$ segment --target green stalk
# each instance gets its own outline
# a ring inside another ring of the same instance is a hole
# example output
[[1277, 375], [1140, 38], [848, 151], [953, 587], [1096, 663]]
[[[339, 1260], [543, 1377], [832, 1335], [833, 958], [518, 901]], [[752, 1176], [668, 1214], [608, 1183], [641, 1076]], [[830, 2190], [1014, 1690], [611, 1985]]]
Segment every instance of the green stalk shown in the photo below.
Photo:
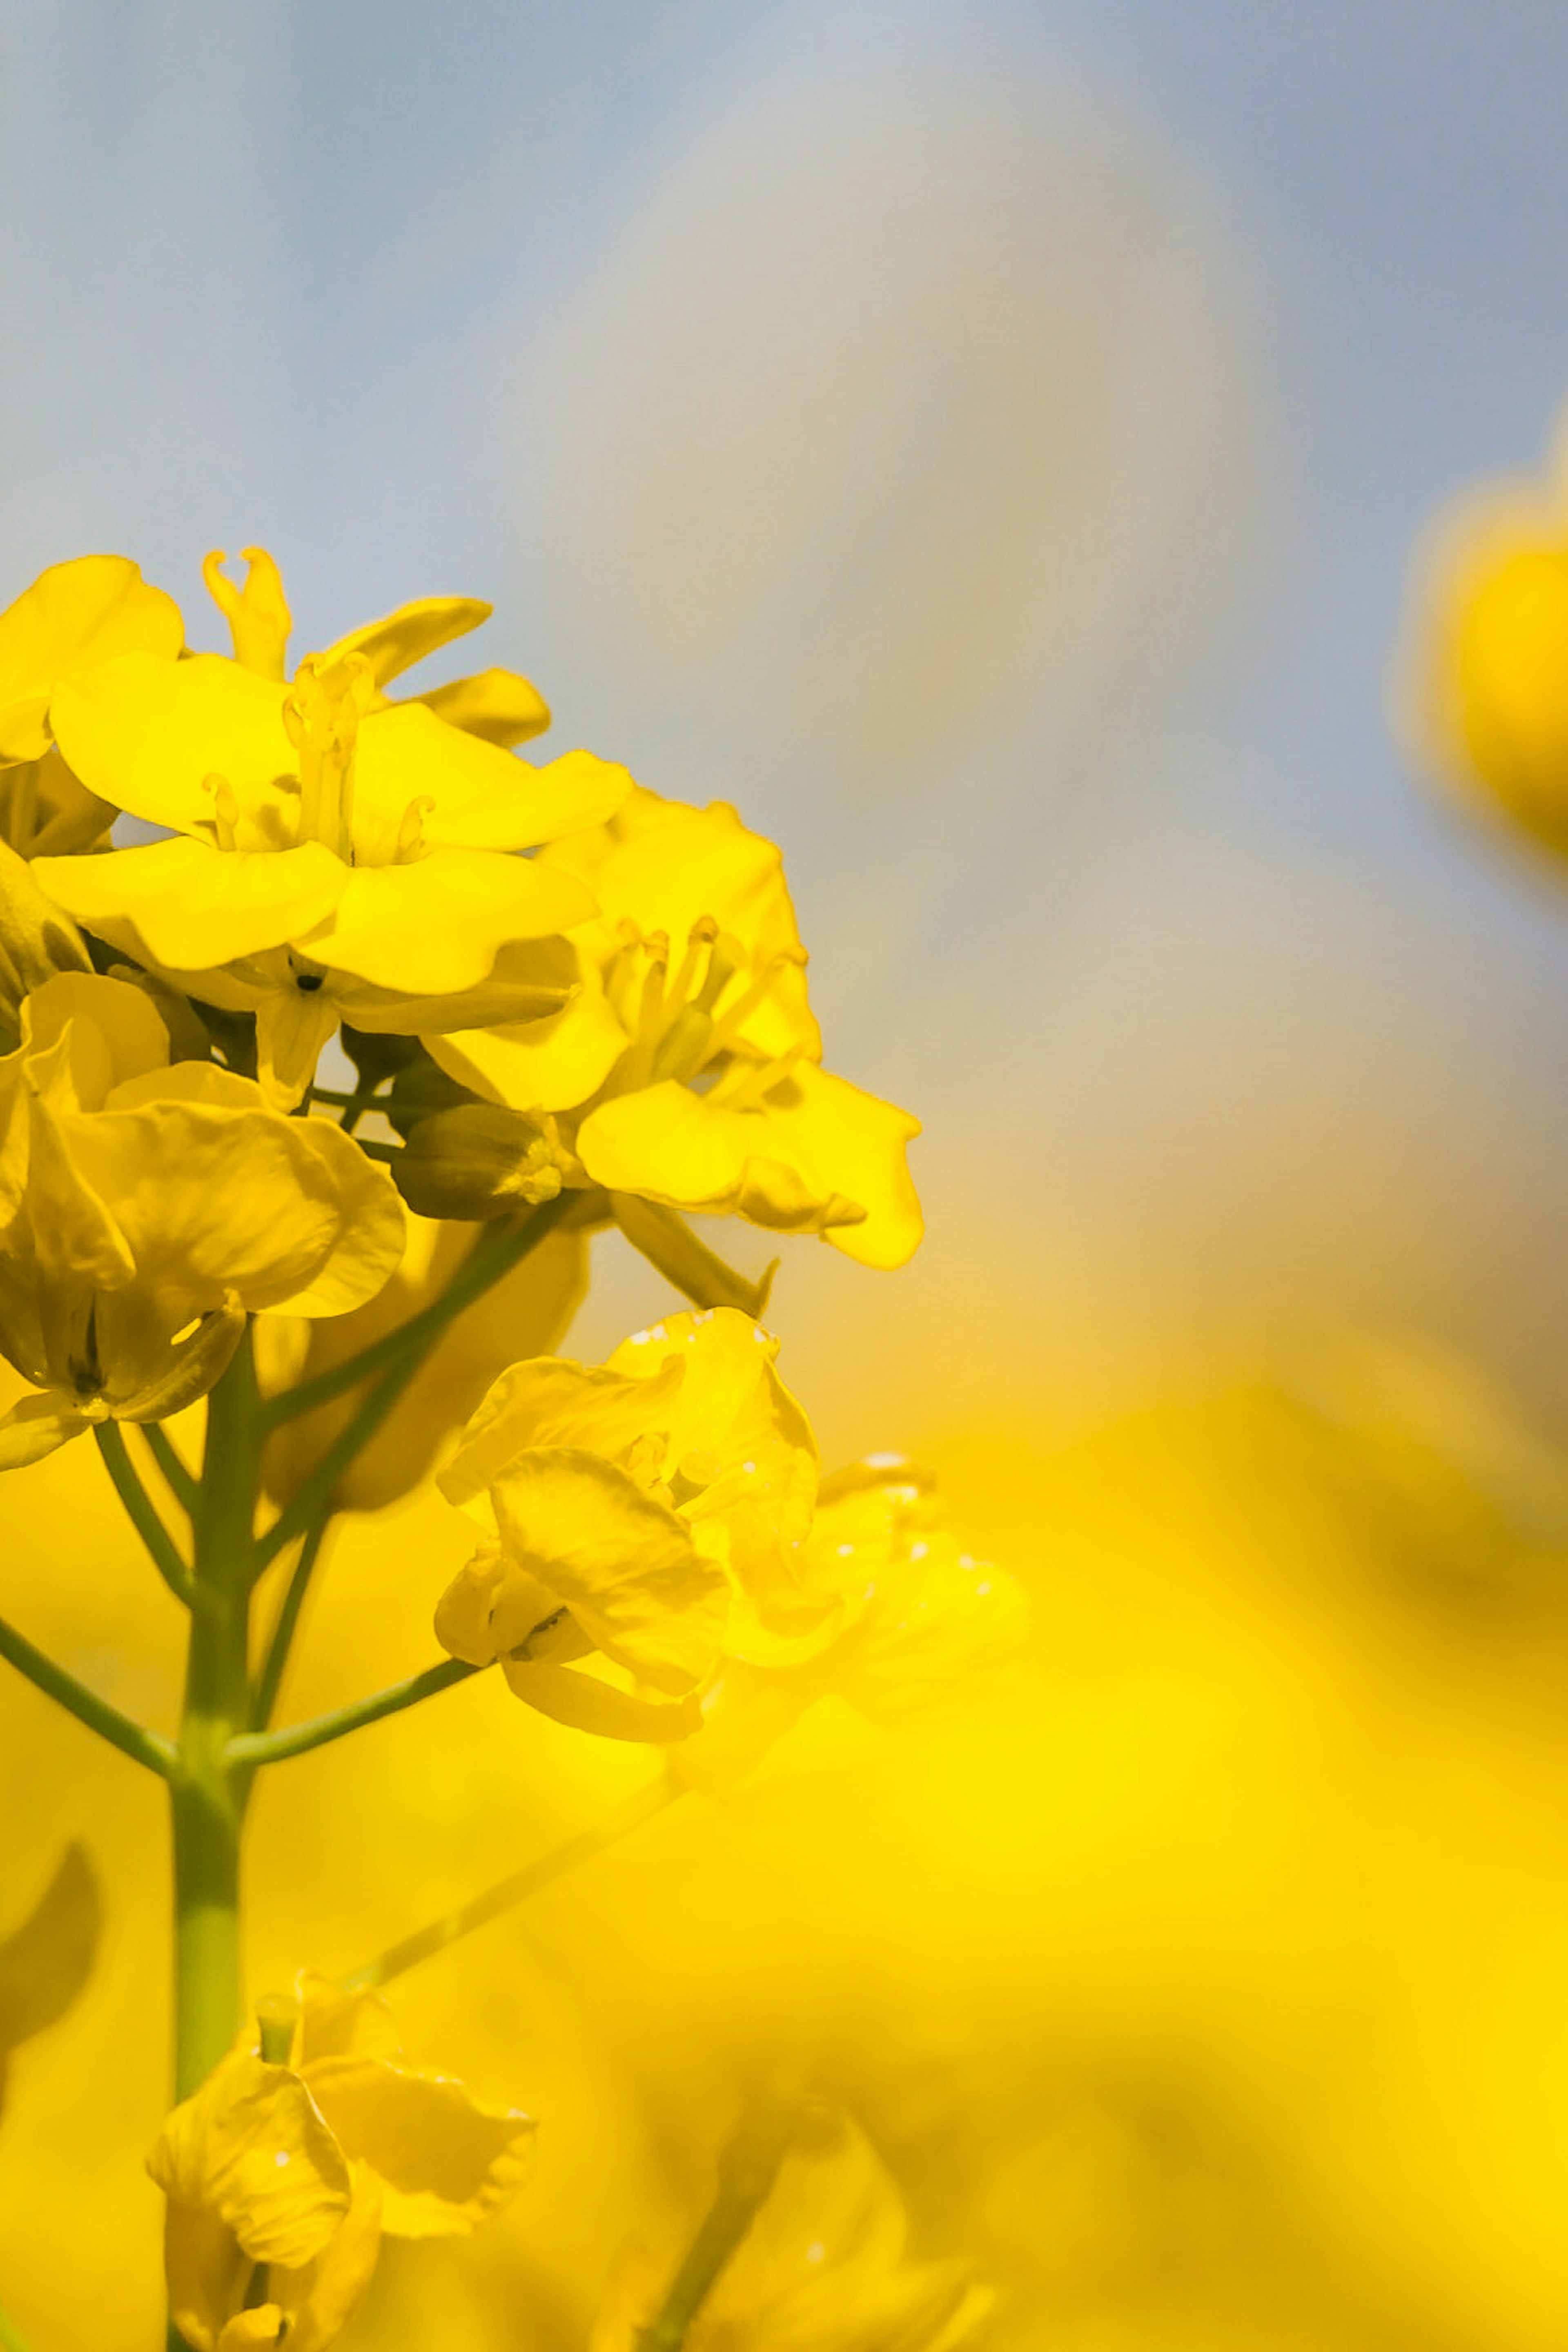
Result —
[[740, 2246], [775, 2181], [798, 2118], [799, 2101], [776, 2095], [765, 2098], [745, 2116], [720, 2159], [717, 2194], [679, 2268], [656, 2318], [637, 2337], [637, 2352], [681, 2352], [689, 2329]]
[[190, 2096], [226, 2051], [241, 2021], [240, 1840], [251, 1775], [227, 1759], [228, 1744], [249, 1722], [248, 1612], [255, 1570], [254, 1517], [259, 1484], [262, 1431], [249, 1332], [211, 1395], [200, 1491], [195, 1500], [191, 1632], [172, 1802], [175, 1890], [175, 2002], [176, 2097]]

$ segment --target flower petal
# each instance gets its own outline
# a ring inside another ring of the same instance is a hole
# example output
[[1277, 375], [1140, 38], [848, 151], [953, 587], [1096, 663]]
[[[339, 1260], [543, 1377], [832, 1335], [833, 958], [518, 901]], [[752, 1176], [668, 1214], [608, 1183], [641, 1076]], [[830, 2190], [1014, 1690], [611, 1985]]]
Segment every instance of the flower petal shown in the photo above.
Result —
[[89, 556], [48, 567], [0, 616], [0, 760], [39, 758], [50, 740], [45, 712], [58, 680], [69, 670], [133, 652], [174, 658], [184, 645], [183, 621], [174, 601], [142, 580], [138, 565], [120, 556]]
[[656, 1369], [658, 1378], [635, 1378], [619, 1369], [586, 1366], [569, 1359], [537, 1357], [512, 1362], [494, 1381], [468, 1422], [460, 1444], [437, 1480], [447, 1499], [463, 1507], [501, 1475], [520, 1454], [541, 1446], [585, 1448], [611, 1456], [622, 1453], [646, 1433], [662, 1427], [686, 1375], [684, 1362], [672, 1360]]
[[537, 768], [491, 742], [448, 724], [423, 701], [391, 704], [365, 717], [360, 724], [355, 764], [353, 831], [361, 854], [378, 863], [392, 856], [405, 813], [416, 800], [426, 801], [422, 836], [430, 846], [517, 851], [598, 823], [615, 810], [633, 786], [626, 770], [579, 750]]
[[545, 731], [551, 723], [550, 709], [528, 679], [503, 668], [492, 668], [448, 682], [415, 698], [447, 723], [489, 742], [510, 749]]
[[273, 948], [311, 932], [329, 919], [351, 877], [350, 869], [321, 844], [310, 842], [282, 851], [221, 851], [196, 839], [170, 839], [85, 857], [36, 859], [32, 869], [47, 894], [91, 930], [100, 917], [132, 923], [154, 963], [192, 972]]
[[300, 1100], [314, 1079], [321, 1052], [339, 1026], [339, 1006], [322, 989], [311, 992], [289, 985], [265, 993], [257, 1008], [257, 1078], [269, 1105], [287, 1111]]
[[270, 811], [279, 824], [279, 841], [289, 839], [298, 802], [298, 756], [283, 724], [284, 685], [262, 677], [225, 656], [201, 655], [177, 661], [137, 653], [64, 678], [52, 698], [50, 717], [55, 737], [71, 770], [91, 793], [149, 822], [198, 834], [211, 828], [215, 807], [205, 781], [216, 772], [227, 782], [240, 808], [253, 816]]
[[654, 1699], [624, 1690], [589, 1668], [509, 1659], [502, 1662], [502, 1672], [513, 1694], [557, 1723], [597, 1736], [660, 1746], [686, 1741], [701, 1730], [703, 1714], [694, 1694], [679, 1699]]
[[588, 1100], [603, 1084], [630, 1041], [595, 976], [561, 1012], [540, 1020], [478, 1028], [467, 1027], [428, 1039], [428, 1049], [439, 1066], [460, 1084], [491, 1100], [521, 1111], [568, 1110]]
[[380, 688], [433, 652], [477, 628], [489, 618], [494, 607], [481, 599], [438, 596], [415, 600], [395, 609], [393, 613], [350, 632], [314, 656], [321, 668], [356, 654], [368, 661], [375, 686]]
[[0, 1471], [32, 1466], [90, 1427], [92, 1422], [61, 1394], [52, 1391], [26, 1395], [0, 1418]]
[[[476, 988], [489, 977], [501, 946], [510, 941], [548, 936], [570, 928], [588, 912], [581, 885], [523, 858], [475, 849], [442, 849], [406, 865], [344, 869], [345, 880], [333, 909], [310, 930], [301, 927], [291, 935], [295, 945], [316, 961], [383, 986], [416, 995]], [[222, 959], [185, 957], [187, 962]]]
[[297, 2267], [321, 2252], [351, 2207], [348, 2162], [299, 2075], [286, 2067], [268, 2064], [247, 2051], [235, 2051], [223, 2060], [196, 2094], [169, 2115], [148, 2157], [148, 2171], [175, 2206], [217, 2216], [251, 2260]]
[[595, 1646], [660, 1691], [679, 1697], [693, 1688], [715, 1663], [725, 1617], [727, 1591], [722, 1576], [698, 1554], [683, 1520], [614, 1465], [587, 1451], [552, 1447], [527, 1452], [514, 1460], [491, 1488], [502, 1549], [557, 1596]]
[[370, 2056], [327, 2057], [310, 2066], [306, 2078], [311, 2095], [340, 2146], [375, 2174], [381, 2188], [381, 2226], [389, 2234], [405, 2237], [464, 2234], [509, 2200], [524, 2177], [536, 2125], [517, 2108], [488, 2108], [453, 2078], [414, 2072]]

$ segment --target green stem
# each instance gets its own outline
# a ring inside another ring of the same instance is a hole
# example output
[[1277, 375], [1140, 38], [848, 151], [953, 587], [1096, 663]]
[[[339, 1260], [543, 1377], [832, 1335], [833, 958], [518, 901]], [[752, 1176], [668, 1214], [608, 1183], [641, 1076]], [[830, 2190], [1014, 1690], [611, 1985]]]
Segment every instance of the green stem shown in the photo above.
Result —
[[96, 1424], [93, 1433], [102, 1459], [120, 1498], [155, 1568], [171, 1591], [186, 1608], [192, 1604], [193, 1591], [191, 1574], [143, 1486], [127, 1450], [124, 1433], [118, 1423], [111, 1420]]
[[674, 1801], [684, 1791], [663, 1780], [638, 1793], [603, 1823], [580, 1833], [503, 1879], [467, 1903], [395, 1943], [342, 1979], [348, 1990], [376, 1989], [499, 1916], [610, 1847]]
[[184, 1464], [161, 1423], [154, 1422], [138, 1424], [150, 1451], [176, 1502], [188, 1517], [194, 1516], [199, 1484]]
[[405, 1356], [412, 1358], [404, 1377], [418, 1367], [449, 1322], [513, 1269], [552, 1230], [571, 1202], [564, 1193], [533, 1210], [525, 1219], [480, 1237], [457, 1271], [445, 1292], [407, 1320], [341, 1363], [311, 1380], [267, 1402], [262, 1410], [268, 1426], [308, 1413], [363, 1382], [386, 1366], [401, 1366]]
[[166, 1779], [175, 1769], [175, 1751], [167, 1741], [131, 1719], [97, 1695], [37, 1647], [6, 1621], [0, 1618], [0, 1655], [44, 1693], [122, 1753]]
[[322, 1518], [308, 1533], [289, 1578], [258, 1681], [251, 1711], [250, 1728], [254, 1731], [265, 1730], [271, 1719], [305, 1599], [310, 1588], [324, 1538], [331, 1524], [330, 1518]]
[[681, 2352], [689, 2329], [740, 2245], [773, 2186], [800, 2112], [796, 2100], [770, 2096], [745, 2116], [720, 2160], [718, 2191], [653, 2323], [637, 2334], [637, 2352]]
[[335, 1710], [278, 1731], [244, 1733], [229, 1738], [222, 1754], [228, 1771], [247, 1774], [263, 1766], [287, 1760], [332, 1742], [358, 1729], [418, 1704], [483, 1670], [460, 1659], [447, 1659], [407, 1680]]
[[195, 1521], [195, 1587], [179, 1743], [179, 1768], [171, 1790], [175, 1884], [176, 2097], [187, 2097], [199, 2086], [231, 2043], [242, 2014], [240, 1930], [240, 1842], [250, 1776], [229, 1760], [228, 1743], [249, 1722], [248, 1608], [255, 1571], [254, 1516], [259, 1484], [262, 1430], [249, 1331], [209, 1398], [206, 1441]]

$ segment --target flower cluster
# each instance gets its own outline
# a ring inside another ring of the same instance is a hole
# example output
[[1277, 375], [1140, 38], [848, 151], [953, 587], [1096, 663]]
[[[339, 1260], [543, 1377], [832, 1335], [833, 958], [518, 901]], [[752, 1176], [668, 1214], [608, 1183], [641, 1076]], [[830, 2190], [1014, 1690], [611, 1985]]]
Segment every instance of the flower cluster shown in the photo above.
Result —
[[[374, 1985], [412, 1958], [387, 1955], [350, 1990], [314, 1976], [244, 2018], [238, 1925], [239, 1845], [255, 1773], [486, 1670], [556, 1723], [661, 1752], [660, 1801], [734, 1782], [815, 1699], [835, 1693], [873, 1716], [938, 1691], [1016, 1638], [1016, 1590], [946, 1535], [921, 1475], [884, 1458], [822, 1481], [814, 1435], [760, 1320], [769, 1286], [732, 1269], [686, 1220], [730, 1213], [774, 1234], [813, 1234], [870, 1268], [902, 1265], [922, 1232], [906, 1156], [917, 1122], [826, 1068], [781, 856], [729, 808], [665, 801], [586, 750], [537, 763], [521, 754], [551, 716], [529, 681], [498, 667], [404, 693], [405, 676], [489, 617], [473, 599], [416, 601], [292, 664], [284, 584], [269, 555], [249, 548], [237, 583], [213, 554], [203, 568], [232, 650], [193, 650], [178, 607], [124, 559], [94, 556], [48, 571], [0, 617], [0, 1349], [19, 1388], [0, 1420], [0, 1468], [23, 1469], [89, 1431], [157, 1568], [191, 1615], [184, 1702], [176, 1738], [131, 1722], [0, 1622], [0, 1654], [173, 1790], [182, 2099], [149, 2159], [165, 2199], [173, 2323], [195, 2352], [333, 2343], [365, 2292], [382, 2238], [466, 2231], [511, 2193], [533, 2127], [407, 2065]], [[270, 1727], [306, 1592], [335, 1513], [388, 1504], [432, 1476], [471, 1529], [473, 1556], [433, 1602], [438, 1664], [314, 1724]], [[849, 2126], [797, 2143], [770, 2210], [823, 2206], [842, 2306], [861, 2315], [844, 2342], [956, 2343], [974, 2311], [964, 2271], [905, 2265], [896, 2196]], [[68, 2000], [90, 1961], [97, 1916], [79, 1856], [0, 1958], [0, 2059]], [[556, 1353], [585, 1286], [588, 1235], [612, 1225], [690, 1303], [590, 1366]], [[190, 1533], [184, 1546], [142, 1483], [124, 1428], [137, 1429]], [[259, 1654], [251, 1603], [267, 1568], [287, 1551], [294, 1566]], [[205, 1461], [191, 1471], [163, 1423], [205, 1398]]]

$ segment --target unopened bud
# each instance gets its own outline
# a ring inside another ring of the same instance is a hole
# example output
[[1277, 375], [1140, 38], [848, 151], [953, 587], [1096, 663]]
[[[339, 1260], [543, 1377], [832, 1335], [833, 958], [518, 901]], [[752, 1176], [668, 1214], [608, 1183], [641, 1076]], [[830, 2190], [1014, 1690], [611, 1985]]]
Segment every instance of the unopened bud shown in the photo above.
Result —
[[418, 1215], [463, 1221], [483, 1220], [552, 1199], [560, 1192], [568, 1160], [555, 1139], [538, 1121], [500, 1106], [472, 1103], [438, 1112], [418, 1123], [394, 1165], [395, 1178], [405, 1202]]

